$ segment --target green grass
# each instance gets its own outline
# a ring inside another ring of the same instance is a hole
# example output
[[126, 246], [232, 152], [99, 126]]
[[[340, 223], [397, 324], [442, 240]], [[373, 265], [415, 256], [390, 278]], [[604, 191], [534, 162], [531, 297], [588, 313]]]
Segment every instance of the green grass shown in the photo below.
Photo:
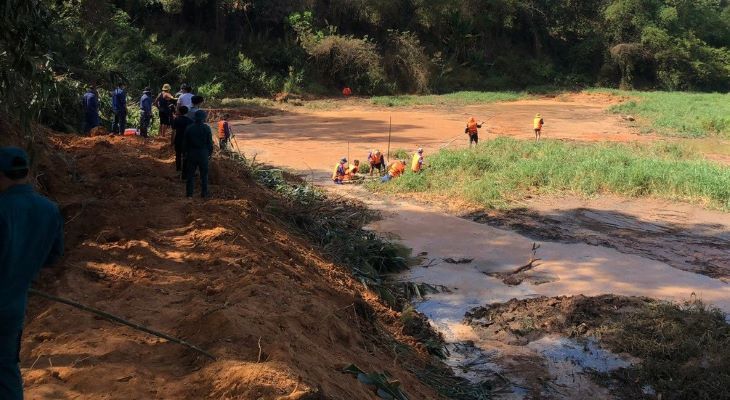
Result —
[[614, 93], [629, 96], [635, 99], [609, 108], [614, 113], [633, 115], [639, 118], [639, 122], [644, 124], [653, 131], [663, 135], [690, 138], [715, 137], [730, 139], [730, 94], [673, 92], [640, 92], [610, 91]]
[[376, 96], [371, 99], [372, 104], [381, 106], [396, 107], [428, 105], [467, 105], [519, 100], [528, 97], [528, 93], [507, 91], [501, 92], [487, 92], [463, 91], [448, 94], [438, 95], [407, 95], [385, 96]]
[[623, 144], [603, 144], [591, 145], [558, 141], [526, 142], [504, 137], [480, 144], [476, 149], [443, 150], [434, 155], [426, 155], [427, 168], [420, 174], [408, 173], [386, 185], [371, 184], [374, 190], [398, 192], [423, 192], [451, 196], [493, 208], [503, 208], [529, 194], [542, 193], [570, 193], [587, 196], [610, 193], [632, 197], [655, 197], [701, 204], [710, 208], [730, 210], [730, 168], [701, 159], [699, 154], [680, 144], [657, 143], [653, 145]]

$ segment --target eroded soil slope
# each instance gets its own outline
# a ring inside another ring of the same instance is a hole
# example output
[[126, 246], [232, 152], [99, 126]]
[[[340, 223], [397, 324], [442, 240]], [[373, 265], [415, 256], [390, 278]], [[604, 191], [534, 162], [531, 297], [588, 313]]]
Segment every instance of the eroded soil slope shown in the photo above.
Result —
[[183, 186], [174, 172], [166, 140], [145, 143], [136, 139], [50, 136], [51, 154], [42, 161], [34, 177], [40, 187], [60, 203], [67, 229], [66, 260], [54, 270], [44, 271], [36, 287], [107, 311], [189, 341], [213, 353], [218, 359], [213, 362], [183, 347], [50, 301], [31, 297], [20, 359], [28, 399], [373, 399], [373, 391], [339, 369], [352, 362], [365, 371], [387, 371], [401, 381], [405, 392], [414, 399], [439, 398], [401, 366], [406, 360], [411, 365], [420, 365], [427, 356], [414, 350], [412, 359], [397, 358], [392, 349], [397, 341], [412, 346], [414, 340], [401, 334], [397, 314], [383, 307], [343, 269], [326, 261], [317, 251], [266, 210], [268, 201], [277, 195], [254, 185], [242, 168], [227, 160], [215, 159], [212, 166], [212, 200], [185, 200]]

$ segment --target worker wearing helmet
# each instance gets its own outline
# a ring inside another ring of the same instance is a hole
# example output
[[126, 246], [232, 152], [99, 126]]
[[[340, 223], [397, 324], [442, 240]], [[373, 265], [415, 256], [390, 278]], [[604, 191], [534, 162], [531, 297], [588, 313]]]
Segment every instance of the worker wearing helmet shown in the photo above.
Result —
[[368, 156], [368, 161], [370, 165], [370, 176], [372, 176], [375, 169], [377, 168], [381, 176], [386, 171], [385, 166], [385, 158], [378, 149], [371, 151]]
[[423, 149], [421, 148], [420, 147], [415, 155], [414, 153], [411, 164], [411, 168], [412, 172], [417, 173], [418, 173], [422, 170], [423, 166]]
[[544, 124], [544, 121], [540, 113], [537, 113], [533, 121], [533, 125], [536, 141], [540, 141], [539, 140], [541, 136], [541, 131]]
[[342, 158], [339, 163], [335, 165], [332, 177], [333, 182], [336, 184], [341, 184], [345, 178], [347, 171], [347, 162], [348, 162], [346, 158]]

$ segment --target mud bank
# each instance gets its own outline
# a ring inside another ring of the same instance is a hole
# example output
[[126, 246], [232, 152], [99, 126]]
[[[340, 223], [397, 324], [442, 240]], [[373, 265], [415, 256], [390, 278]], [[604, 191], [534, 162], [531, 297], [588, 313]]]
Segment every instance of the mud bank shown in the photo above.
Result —
[[[387, 198], [374, 198], [360, 189], [346, 189], [352, 193], [361, 195], [369, 206], [381, 212], [382, 219], [371, 224], [367, 228], [400, 242], [422, 257], [419, 265], [398, 276], [399, 280], [446, 286], [451, 292], [431, 294], [416, 304], [417, 310], [425, 314], [447, 342], [451, 356], [448, 361], [457, 374], [473, 380], [485, 379], [500, 383], [495, 394], [502, 398], [523, 398], [533, 396], [547, 396], [551, 398], [613, 398], [607, 389], [594, 383], [587, 372], [608, 372], [630, 365], [634, 361], [629, 357], [614, 354], [589, 341], [576, 342], [558, 336], [517, 343], [486, 337], [464, 322], [464, 316], [470, 310], [484, 305], [506, 303], [513, 299], [582, 295], [591, 296], [607, 295], [644, 296], [655, 299], [679, 302], [698, 297], [726, 312], [730, 310], [730, 288], [724, 281], [677, 268], [667, 263], [632, 252], [619, 251], [619, 246], [608, 247], [575, 240], [559, 242], [542, 240], [534, 234], [529, 236], [440, 212], [430, 207]], [[531, 262], [532, 266], [523, 272], [519, 284], [507, 284], [499, 274], [507, 275]], [[706, 244], [709, 240], [687, 240], [689, 246]], [[635, 223], [631, 226], [639, 236], [643, 225]], [[629, 241], [617, 229], [616, 237]], [[714, 228], [724, 234], [723, 230], [715, 225], [706, 229]], [[693, 237], [693, 232], [677, 234]], [[650, 243], [644, 243], [646, 249], [651, 249]], [[649, 236], [656, 230], [647, 229]], [[716, 255], [722, 257], [724, 253], [720, 250]]]

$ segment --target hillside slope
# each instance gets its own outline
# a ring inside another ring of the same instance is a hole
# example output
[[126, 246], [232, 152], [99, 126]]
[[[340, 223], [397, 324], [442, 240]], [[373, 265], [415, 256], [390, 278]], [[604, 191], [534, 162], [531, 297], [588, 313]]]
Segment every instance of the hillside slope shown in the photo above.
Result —
[[417, 379], [401, 365], [425, 365], [429, 356], [417, 349], [407, 361], [393, 351], [395, 342], [417, 348], [415, 340], [402, 334], [398, 314], [384, 307], [343, 269], [331, 263], [281, 221], [265, 211], [268, 202], [278, 196], [247, 179], [245, 169], [228, 160], [215, 159], [211, 170], [213, 200], [185, 200], [183, 185], [175, 175], [167, 142], [162, 139], [145, 144], [138, 140], [113, 137], [82, 138], [52, 135], [47, 140], [53, 151], [40, 162], [37, 184], [58, 201], [67, 222], [66, 259], [57, 269], [44, 271], [36, 287], [107, 311], [192, 342], [213, 353], [218, 361], [211, 361], [183, 347], [46, 300], [31, 297], [22, 348], [21, 363], [28, 399], [375, 399], [372, 389], [339, 370], [352, 362], [367, 372], [388, 370], [413, 400], [439, 397]]

